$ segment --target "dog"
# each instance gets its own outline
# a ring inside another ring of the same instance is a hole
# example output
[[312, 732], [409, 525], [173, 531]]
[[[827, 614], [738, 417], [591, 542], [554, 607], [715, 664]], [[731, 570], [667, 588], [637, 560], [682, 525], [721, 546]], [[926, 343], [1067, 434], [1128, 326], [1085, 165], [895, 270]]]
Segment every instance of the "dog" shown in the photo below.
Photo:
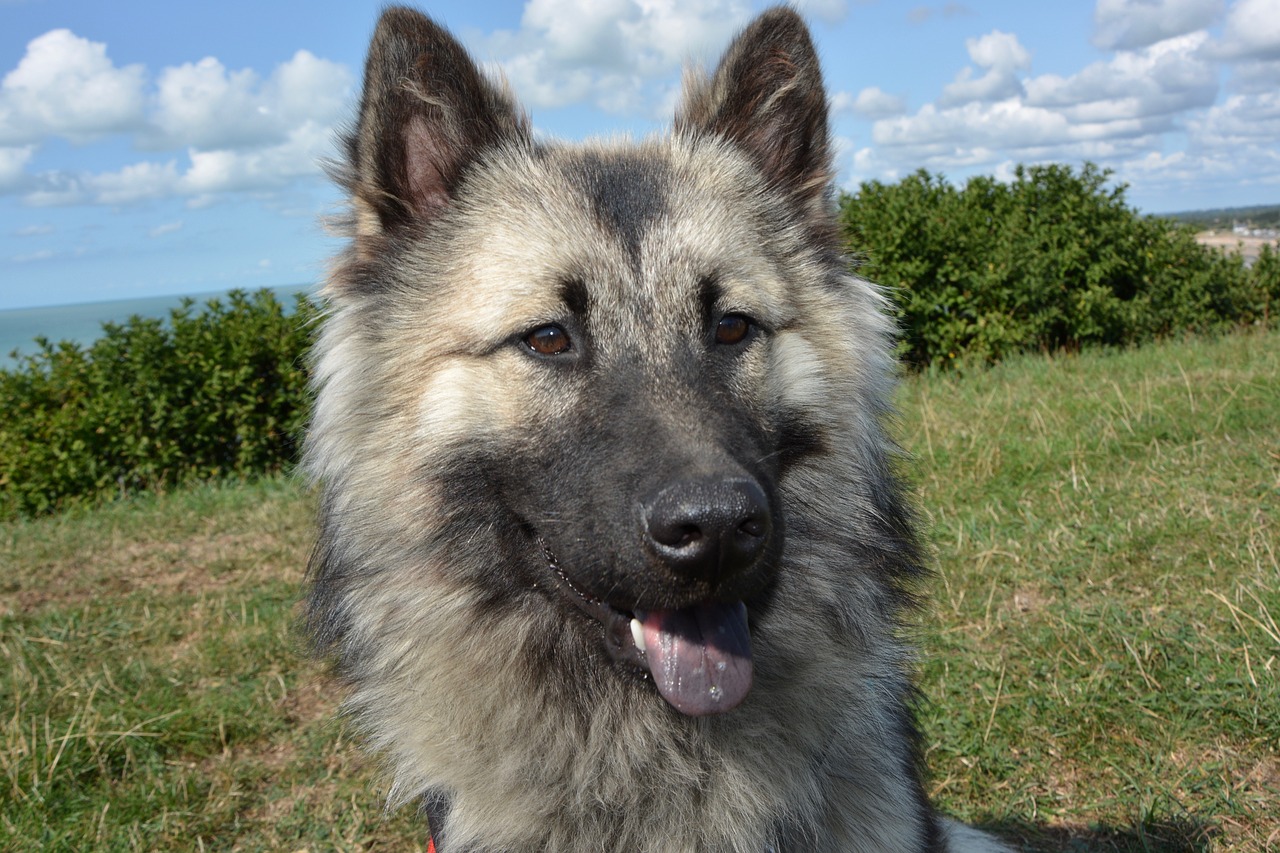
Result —
[[484, 76], [454, 37], [418, 12], [394, 7], [383, 13], [370, 45], [359, 112], [338, 178], [350, 197], [349, 247], [333, 262], [312, 370], [316, 396], [303, 462], [319, 491], [319, 537], [308, 571], [304, 624], [313, 645], [348, 687], [347, 709], [390, 774], [389, 805], [420, 804], [438, 852], [811, 851], [1003, 851], [996, 839], [936, 814], [927, 800], [914, 712], [913, 649], [903, 635], [925, 575], [913, 516], [885, 424], [895, 381], [894, 328], [883, 293], [851, 274], [834, 211], [827, 99], [816, 54], [803, 20], [787, 7], [765, 11], [734, 40], [713, 73], [689, 73], [671, 133], [660, 138], [557, 144], [538, 138], [508, 89]]

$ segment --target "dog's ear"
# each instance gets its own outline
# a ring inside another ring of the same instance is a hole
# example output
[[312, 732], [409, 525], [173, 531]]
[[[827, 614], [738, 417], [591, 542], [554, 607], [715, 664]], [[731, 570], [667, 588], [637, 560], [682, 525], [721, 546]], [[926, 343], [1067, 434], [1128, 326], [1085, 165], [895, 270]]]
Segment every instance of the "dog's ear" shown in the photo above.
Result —
[[794, 196], [804, 209], [824, 203], [832, 179], [826, 95], [818, 59], [806, 25], [796, 12], [783, 6], [763, 12], [728, 47], [712, 77], [694, 71], [686, 76], [683, 106], [676, 112], [676, 132], [720, 135], [735, 143], [752, 158], [771, 184]]
[[489, 147], [508, 142], [528, 142], [528, 123], [508, 91], [487, 81], [463, 48], [446, 30], [414, 10], [392, 6], [383, 13], [375, 30], [366, 63], [363, 92], [356, 131], [346, 140], [351, 171], [347, 178], [356, 209], [357, 237], [376, 237], [408, 223], [435, 218], [447, 207], [467, 166]]

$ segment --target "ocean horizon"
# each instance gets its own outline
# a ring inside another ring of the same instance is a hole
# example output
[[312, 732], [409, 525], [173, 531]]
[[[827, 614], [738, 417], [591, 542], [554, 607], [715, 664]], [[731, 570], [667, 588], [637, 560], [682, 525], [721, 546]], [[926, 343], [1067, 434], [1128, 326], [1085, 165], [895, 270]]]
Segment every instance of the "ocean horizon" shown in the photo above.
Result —
[[[262, 288], [232, 288], [209, 292], [132, 298], [31, 308], [0, 309], [0, 369], [13, 368], [17, 363], [12, 354], [16, 349], [18, 356], [33, 354], [37, 349], [35, 338], [40, 335], [54, 342], [69, 340], [86, 347], [103, 335], [102, 324], [108, 322], [121, 323], [133, 316], [167, 318], [171, 309], [178, 308], [185, 297], [195, 300], [197, 307], [210, 300], [224, 298], [234, 289], [254, 291]], [[298, 284], [267, 287], [287, 306], [292, 306], [293, 294], [315, 292], [315, 285]]]

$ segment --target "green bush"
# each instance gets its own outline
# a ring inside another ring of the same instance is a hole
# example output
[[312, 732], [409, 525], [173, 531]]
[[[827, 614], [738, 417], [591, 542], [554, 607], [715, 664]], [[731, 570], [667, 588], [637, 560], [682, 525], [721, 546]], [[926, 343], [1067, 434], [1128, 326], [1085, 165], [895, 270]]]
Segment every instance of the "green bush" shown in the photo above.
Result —
[[1203, 331], [1267, 321], [1280, 293], [1276, 254], [1268, 251], [1250, 268], [1240, 258], [1198, 246], [1191, 228], [1163, 218], [1143, 217], [1124, 203], [1125, 186], [1107, 187], [1110, 172], [1087, 163], [1078, 173], [1063, 165], [1018, 167], [1011, 184], [976, 176], [961, 189], [923, 170], [893, 185], [870, 181], [841, 200], [841, 217], [854, 251], [866, 260], [861, 274], [893, 290], [904, 332], [903, 357], [916, 368], [948, 364], [961, 357], [991, 363], [1017, 351], [1075, 349], [1091, 344], [1128, 345], [1187, 331]]
[[194, 312], [189, 298], [166, 321], [135, 316], [123, 324], [104, 324], [104, 335], [86, 349], [67, 341], [55, 344], [41, 337], [36, 353], [23, 357], [16, 368], [0, 374], [0, 517], [45, 513], [83, 500], [170, 487], [183, 482], [230, 476], [248, 477], [285, 468], [294, 458], [308, 411], [304, 357], [317, 308], [304, 296], [297, 296], [296, 310], [289, 314], [269, 290], [248, 294], [239, 290]]

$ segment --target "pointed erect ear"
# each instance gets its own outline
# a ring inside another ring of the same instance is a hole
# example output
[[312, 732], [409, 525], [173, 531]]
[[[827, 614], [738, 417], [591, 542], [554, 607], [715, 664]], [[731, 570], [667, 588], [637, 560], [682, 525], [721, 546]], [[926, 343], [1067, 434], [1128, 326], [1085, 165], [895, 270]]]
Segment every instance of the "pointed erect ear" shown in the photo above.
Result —
[[446, 30], [416, 11], [392, 6], [383, 13], [373, 37], [366, 65], [363, 91], [357, 128], [347, 141], [351, 172], [348, 182], [355, 200], [358, 237], [373, 237], [407, 223], [435, 218], [450, 203], [465, 168], [487, 148], [507, 142], [528, 142], [528, 124], [509, 93], [487, 81], [459, 43]]
[[738, 145], [753, 159], [771, 184], [794, 196], [803, 208], [823, 203], [832, 177], [828, 136], [827, 103], [818, 59], [804, 21], [792, 9], [779, 7], [767, 11], [754, 20], [728, 48], [711, 78], [695, 73], [686, 79], [684, 103], [677, 113], [675, 124], [678, 133], [721, 135]]

